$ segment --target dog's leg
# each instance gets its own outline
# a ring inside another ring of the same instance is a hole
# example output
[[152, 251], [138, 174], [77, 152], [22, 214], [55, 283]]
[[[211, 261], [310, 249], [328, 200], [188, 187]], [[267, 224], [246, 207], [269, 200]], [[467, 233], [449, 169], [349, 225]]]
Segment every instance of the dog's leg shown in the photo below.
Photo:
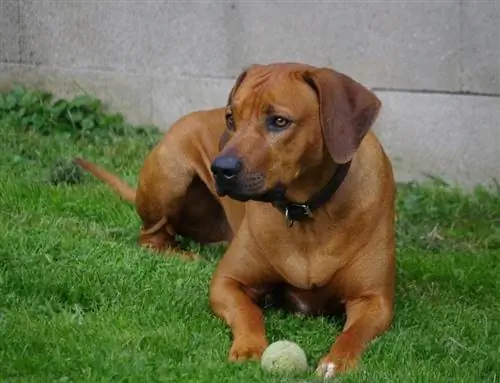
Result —
[[385, 296], [386, 295], [379, 294], [348, 301], [346, 305], [347, 320], [343, 331], [337, 338], [327, 355], [322, 358], [316, 371], [319, 376], [326, 378], [330, 378], [339, 372], [344, 372], [356, 366], [367, 345], [376, 337], [384, 332], [390, 325], [393, 314], [393, 310], [392, 299]]
[[225, 321], [232, 331], [233, 341], [229, 354], [229, 361], [240, 361], [248, 359], [258, 360], [268, 345], [265, 332], [265, 326], [263, 313], [257, 302], [265, 293], [264, 289], [258, 291], [252, 287], [263, 281], [271, 283], [273, 277], [269, 275], [264, 262], [254, 255], [250, 241], [242, 241], [241, 230], [233, 243], [232, 242], [227, 252], [221, 260], [213, 277], [210, 290], [210, 302], [212, 309], [216, 315]]
[[146, 158], [140, 173], [136, 196], [136, 210], [142, 221], [142, 225], [139, 238], [140, 245], [162, 253], [180, 253], [183, 258], [195, 258], [193, 254], [181, 251], [175, 239], [178, 227], [183, 221], [182, 213], [185, 205], [186, 194], [196, 174], [196, 170], [184, 161], [179, 146], [172, 145], [170, 150], [164, 150], [165, 143], [157, 146]]
[[147, 219], [143, 219], [143, 225], [140, 231], [138, 242], [143, 247], [151, 250], [159, 254], [168, 255], [178, 255], [184, 260], [198, 260], [201, 258], [198, 254], [182, 249], [176, 239], [177, 232], [173, 222], [179, 223], [178, 213], [180, 209], [176, 208], [163, 210], [163, 214], [160, 215], [161, 210], [159, 210], [157, 214], [147, 216]]
[[216, 314], [223, 319], [232, 330], [233, 342], [229, 355], [229, 360], [234, 361], [239, 361], [248, 359], [259, 360], [268, 343], [265, 334], [265, 328], [264, 319], [262, 311], [252, 299], [247, 295], [238, 282], [228, 277], [219, 277], [213, 282], [211, 293], [211, 302], [212, 308]]

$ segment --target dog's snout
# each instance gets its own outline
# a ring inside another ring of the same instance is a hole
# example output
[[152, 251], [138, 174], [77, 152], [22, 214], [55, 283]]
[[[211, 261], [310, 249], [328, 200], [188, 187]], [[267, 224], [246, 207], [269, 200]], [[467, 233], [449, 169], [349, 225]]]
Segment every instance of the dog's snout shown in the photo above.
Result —
[[211, 169], [215, 176], [221, 177], [225, 180], [231, 180], [237, 176], [242, 169], [242, 165], [241, 161], [237, 157], [231, 156], [222, 156], [216, 158], [211, 165]]

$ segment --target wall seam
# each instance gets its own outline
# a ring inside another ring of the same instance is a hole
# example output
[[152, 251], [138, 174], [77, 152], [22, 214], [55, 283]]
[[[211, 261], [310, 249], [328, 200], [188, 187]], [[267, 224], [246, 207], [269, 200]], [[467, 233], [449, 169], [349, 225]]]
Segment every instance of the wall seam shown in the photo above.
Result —
[[459, 61], [459, 73], [460, 71], [459, 79], [459, 84], [461, 92], [465, 91], [464, 86], [464, 69], [463, 56], [464, 58], [463, 51], [464, 47], [463, 40], [463, 33], [464, 11], [464, 0], [460, 0], [459, 3]]

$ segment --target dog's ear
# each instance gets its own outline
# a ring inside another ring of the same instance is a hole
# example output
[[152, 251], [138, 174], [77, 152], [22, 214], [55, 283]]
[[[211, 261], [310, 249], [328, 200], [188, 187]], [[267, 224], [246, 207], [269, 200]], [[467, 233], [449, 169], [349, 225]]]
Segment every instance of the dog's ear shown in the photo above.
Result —
[[377, 118], [381, 106], [381, 102], [374, 93], [348, 76], [327, 68], [321, 68], [316, 70], [307, 71], [304, 75], [305, 81], [317, 92], [323, 137], [328, 150], [331, 156], [336, 163], [342, 164], [350, 161], [354, 155], [364, 137]]
[[[243, 81], [247, 74], [247, 70], [244, 70], [237, 78], [233, 87], [230, 92], [229, 96], [228, 97], [227, 106], [230, 107], [232, 102], [232, 99], [236, 91]], [[226, 129], [222, 135], [219, 141], [219, 150], [223, 150], [222, 149], [228, 141], [230, 137], [230, 135], [227, 129]]]
[[234, 84], [232, 88], [228, 97], [227, 105], [230, 106], [235, 93], [244, 80], [247, 74], [248, 70], [249, 69], [245, 69], [236, 79]]

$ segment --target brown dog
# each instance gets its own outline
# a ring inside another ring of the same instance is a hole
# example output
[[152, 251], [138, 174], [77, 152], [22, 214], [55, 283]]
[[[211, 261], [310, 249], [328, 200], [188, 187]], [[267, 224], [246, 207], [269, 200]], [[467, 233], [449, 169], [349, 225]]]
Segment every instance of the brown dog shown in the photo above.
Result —
[[355, 366], [369, 342], [388, 328], [392, 320], [395, 279], [394, 249], [395, 245], [394, 220], [395, 185], [391, 165], [379, 142], [370, 129], [377, 116], [381, 103], [373, 93], [349, 77], [329, 69], [297, 64], [253, 65], [240, 76], [230, 94], [227, 108], [192, 113], [177, 121], [148, 156], [141, 171], [137, 192], [113, 175], [83, 160], [77, 160], [81, 165], [109, 184], [126, 199], [134, 202], [143, 223], [139, 243], [159, 250], [175, 246], [174, 235], [178, 233], [201, 243], [226, 241], [230, 243], [214, 274], [210, 290], [211, 308], [232, 328], [233, 342], [229, 355], [230, 360], [258, 359], [268, 344], [260, 301], [270, 295], [290, 309], [307, 314], [329, 314], [339, 307], [345, 310], [347, 318], [344, 328], [318, 366], [317, 373], [326, 378]]

